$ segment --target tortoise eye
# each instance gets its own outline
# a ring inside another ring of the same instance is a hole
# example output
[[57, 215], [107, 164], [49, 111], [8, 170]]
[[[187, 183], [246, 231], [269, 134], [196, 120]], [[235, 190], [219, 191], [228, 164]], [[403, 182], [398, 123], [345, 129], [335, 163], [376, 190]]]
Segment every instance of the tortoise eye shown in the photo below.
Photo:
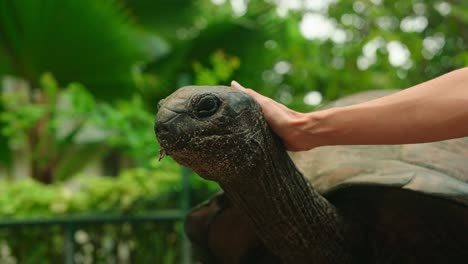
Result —
[[216, 96], [211, 94], [207, 94], [196, 98], [195, 99], [193, 103], [193, 109], [195, 116], [199, 117], [200, 118], [205, 118], [213, 115], [218, 109], [220, 105], [220, 100]]

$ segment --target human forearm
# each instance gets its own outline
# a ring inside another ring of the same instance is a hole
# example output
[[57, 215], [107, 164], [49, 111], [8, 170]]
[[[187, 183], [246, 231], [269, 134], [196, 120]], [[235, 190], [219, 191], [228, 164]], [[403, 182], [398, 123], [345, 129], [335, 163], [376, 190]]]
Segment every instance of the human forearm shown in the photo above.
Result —
[[389, 96], [364, 103], [347, 107], [335, 108], [306, 114], [296, 123], [298, 140], [311, 144], [307, 148], [325, 145], [356, 144], [392, 144], [415, 143], [441, 140], [468, 135], [468, 68], [464, 68]]
[[288, 149], [294, 151], [307, 150], [318, 146], [348, 144], [393, 144], [416, 143], [449, 139], [468, 135], [468, 68], [463, 68], [440, 77], [385, 97], [352, 106], [331, 109], [304, 114], [296, 112], [250, 89], [246, 89], [236, 82], [232, 82], [232, 87], [239, 89], [254, 97], [261, 106], [269, 125], [282, 140]]

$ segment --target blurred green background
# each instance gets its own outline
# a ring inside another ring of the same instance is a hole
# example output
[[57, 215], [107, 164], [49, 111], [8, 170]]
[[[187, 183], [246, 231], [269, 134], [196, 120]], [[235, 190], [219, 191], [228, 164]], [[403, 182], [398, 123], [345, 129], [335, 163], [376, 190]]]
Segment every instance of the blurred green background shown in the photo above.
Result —
[[[91, 215], [129, 216], [169, 209], [185, 209], [206, 199], [219, 189], [216, 185], [193, 177], [183, 178], [181, 168], [168, 158], [158, 163], [158, 146], [153, 133], [153, 125], [157, 102], [183, 85], [227, 85], [234, 79], [298, 111], [312, 111], [326, 102], [359, 91], [371, 89], [402, 89], [468, 65], [468, 2], [463, 0], [442, 1], [432, 0], [184, 0], [40, 0], [0, 0], [0, 220], [9, 221]], [[88, 226], [76, 223], [70, 236], [76, 251], [72, 257], [74, 263], [169, 263], [190, 262], [182, 253], [181, 220], [121, 224], [97, 223]], [[63, 225], [50, 225], [46, 227], [22, 226], [0, 228], [0, 263], [62, 263], [66, 257], [67, 242]], [[190, 186], [189, 195], [182, 193], [185, 178]]]

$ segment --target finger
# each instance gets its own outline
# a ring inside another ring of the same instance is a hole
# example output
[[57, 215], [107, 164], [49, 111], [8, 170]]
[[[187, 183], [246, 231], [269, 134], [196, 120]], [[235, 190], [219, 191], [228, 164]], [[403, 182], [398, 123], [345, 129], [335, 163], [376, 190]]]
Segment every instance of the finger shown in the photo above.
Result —
[[[281, 110], [287, 113], [291, 112], [290, 109], [285, 106], [284, 105], [277, 102], [272, 99], [261, 94], [251, 89], [246, 88], [244, 87], [236, 81], [233, 80], [231, 83], [231, 87], [242, 91], [246, 93], [255, 98], [257, 102], [259, 102], [262, 107], [265, 110], [270, 110], [265, 112], [271, 112], [273, 113], [279, 110]], [[274, 110], [270, 108], [273, 107], [277, 110], [276, 111], [272, 111]]]
[[237, 82], [236, 81], [232, 81], [231, 83], [231, 87], [235, 89], [239, 90], [246, 93], [251, 96], [255, 98], [257, 101], [262, 99], [262, 97], [265, 97], [260, 94], [251, 89], [246, 88], [241, 85]]
[[242, 85], [235, 81], [232, 81], [231, 83], [231, 87], [235, 89], [240, 90], [252, 96], [256, 97], [260, 94], [258, 94], [252, 90], [244, 87]]
[[244, 87], [236, 81], [232, 80], [234, 81], [231, 81], [231, 87], [235, 89], [242, 90], [246, 90], [246, 88]]

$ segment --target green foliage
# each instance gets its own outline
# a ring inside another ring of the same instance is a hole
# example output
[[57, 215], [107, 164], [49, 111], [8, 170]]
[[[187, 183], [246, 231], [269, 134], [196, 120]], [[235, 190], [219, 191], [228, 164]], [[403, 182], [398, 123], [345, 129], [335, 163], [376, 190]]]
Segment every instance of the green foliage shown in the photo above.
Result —
[[149, 0], [125, 0], [125, 3], [133, 14], [136, 16], [139, 22], [158, 34], [171, 41], [177, 41], [177, 31], [180, 35], [184, 31], [183, 28], [192, 26], [194, 17], [196, 17], [199, 9], [197, 1], [189, 0], [171, 0], [170, 2], [166, 1], [165, 2]]
[[[177, 234], [180, 230], [180, 223], [166, 222], [154, 222], [148, 221], [139, 223], [125, 224], [94, 224], [74, 225], [77, 230], [74, 235], [75, 245], [75, 263], [161, 263], [165, 264], [180, 263], [181, 257], [179, 250], [181, 242]], [[2, 250], [0, 257], [0, 263], [38, 263], [42, 264], [55, 263], [65, 263], [65, 256], [67, 241], [64, 235], [65, 231], [63, 226], [52, 226], [42, 227], [34, 226], [32, 227], [0, 230], [0, 246]]]
[[[7, 138], [0, 134], [0, 167], [9, 168], [10, 165], [12, 161], [11, 152], [9, 147]], [[0, 120], [0, 122], [0, 128], [2, 125]], [[1, 112], [3, 110], [1, 109], [0, 109]]]
[[[44, 185], [32, 180], [14, 182], [4, 181], [0, 182], [0, 215], [7, 219], [47, 217], [74, 215], [129, 215], [141, 212], [149, 212], [157, 210], [178, 208], [179, 193], [181, 189], [181, 168], [173, 161], [167, 158], [163, 164], [154, 159], [150, 168], [125, 170], [118, 178], [87, 176], [82, 175], [65, 183]], [[117, 225], [107, 224], [85, 225], [77, 224], [75, 236], [78, 255], [91, 259], [95, 262], [112, 260], [118, 257], [119, 247], [124, 246], [129, 248], [132, 263], [171, 263], [178, 262], [181, 226], [179, 222], [142, 222], [144, 223]], [[64, 230], [58, 226], [50, 226], [46, 228], [25, 227], [16, 229], [0, 229], [0, 248], [8, 247], [11, 255], [15, 257], [19, 263], [60, 262], [64, 259]], [[192, 206], [199, 203], [218, 190], [217, 184], [208, 184], [193, 175], [190, 178], [192, 189], [191, 196]], [[0, 262], [5, 262], [6, 258], [0, 253]], [[95, 248], [89, 251], [89, 247]]]
[[236, 69], [240, 67], [240, 60], [236, 57], [226, 55], [223, 51], [219, 50], [210, 55], [210, 61], [212, 68], [206, 68], [198, 62], [194, 62], [193, 66], [195, 74], [195, 85], [216, 85], [220, 83], [228, 81], [233, 74]]
[[1, 113], [0, 119], [6, 124], [2, 131], [3, 135], [9, 137], [16, 136], [24, 140], [27, 135], [24, 132], [28, 130], [34, 126], [39, 120], [42, 117], [47, 113], [47, 107], [43, 105], [31, 105], [24, 99], [27, 99], [21, 91], [20, 93], [16, 94], [12, 94], [6, 93], [2, 96], [2, 100], [8, 110]]
[[[15, 183], [3, 182], [0, 186], [0, 200], [0, 213], [6, 216], [46, 216], [92, 212], [113, 213], [129, 213], [176, 206], [180, 184], [177, 166], [166, 159], [155, 167], [153, 161], [158, 147], [153, 134], [154, 115], [145, 109], [155, 109], [156, 102], [183, 85], [227, 85], [232, 78], [298, 111], [312, 111], [317, 107], [303, 102], [309, 91], [319, 91], [326, 101], [367, 89], [406, 88], [468, 64], [468, 6], [462, 1], [400, 0], [390, 1], [323, 1], [331, 4], [322, 8], [299, 1], [301, 9], [285, 4], [289, 1], [245, 1], [248, 7], [241, 11], [233, 1], [189, 0], [162, 1], [140, 0], [66, 1], [0, 0], [0, 76], [13, 75], [22, 79], [5, 78], [0, 103], [0, 163], [7, 166], [14, 163], [19, 149], [24, 148], [31, 152], [33, 176], [57, 183], [48, 187], [30, 180]], [[156, 263], [175, 263], [178, 257], [169, 249], [178, 246], [176, 233], [181, 225], [171, 223], [164, 226], [121, 227], [82, 227], [87, 232], [95, 234], [90, 239], [97, 252], [116, 252], [118, 243], [134, 243], [134, 247], [142, 249], [134, 263], [155, 262], [144, 258], [152, 251], [162, 256]], [[2, 231], [16, 255], [29, 256], [19, 262], [28, 263], [41, 259], [61, 263], [63, 246], [62, 230], [51, 228], [48, 243], [57, 247], [23, 246], [25, 241], [43, 240], [43, 230]], [[119, 178], [80, 177], [72, 181], [65, 181], [91, 161], [104, 158], [110, 152], [117, 152], [119, 157], [137, 168], [121, 172]], [[217, 187], [192, 176], [193, 201], [203, 201]], [[319, 37], [307, 35], [307, 28], [333, 28], [335, 33]], [[407, 58], [399, 64], [391, 61], [392, 45], [400, 47]], [[89, 243], [79, 244], [80, 254], [88, 256]], [[310, 15], [321, 18], [307, 26], [307, 19]], [[93, 256], [94, 261], [113, 262], [108, 258]], [[164, 236], [146, 236], [155, 232], [163, 232]], [[112, 99], [112, 105], [101, 101]]]
[[153, 115], [144, 110], [144, 106], [141, 97], [135, 95], [131, 100], [125, 101], [120, 101], [113, 105], [107, 104], [100, 104], [94, 111], [96, 112], [91, 112], [89, 125], [95, 126], [107, 132], [105, 141], [108, 145], [117, 149], [122, 153], [131, 157], [136, 164], [142, 166], [147, 163], [150, 158], [157, 156], [157, 147], [153, 130], [154, 120]]
[[[176, 29], [168, 38], [174, 48], [166, 57], [150, 65], [145, 71], [154, 81], [143, 90], [145, 97], [153, 103], [182, 85], [179, 80], [183, 77], [188, 83], [207, 84], [227, 84], [226, 80], [216, 80], [211, 73], [202, 72], [196, 67], [189, 67], [196, 62], [205, 65], [209, 65], [210, 55], [219, 50], [238, 58], [242, 65], [230, 77], [297, 110], [310, 111], [316, 109], [303, 101], [309, 91], [319, 91], [323, 96], [325, 102], [359, 91], [371, 89], [395, 89], [408, 87], [467, 65], [466, 52], [468, 38], [467, 21], [468, 8], [465, 3], [423, 0], [406, 1], [376, 1], [331, 1], [331, 6], [315, 9], [306, 5], [284, 12], [285, 3], [277, 5], [277, 1], [249, 1], [245, 14], [235, 11], [229, 0], [221, 4], [214, 4], [209, 0], [194, 1], [192, 10], [184, 18], [184, 23], [172, 23]], [[336, 32], [322, 38], [306, 37], [304, 25], [309, 15], [321, 16], [320, 25], [307, 25], [314, 28], [327, 28], [329, 22]], [[404, 63], [393, 65], [390, 61], [390, 43], [399, 45], [409, 51], [409, 60]], [[146, 25], [158, 24], [160, 16], [155, 21], [138, 7], [134, 13]], [[290, 66], [287, 72], [278, 72], [277, 64], [287, 62]], [[376, 40], [380, 41], [374, 53], [371, 43]], [[420, 25], [414, 29], [414, 23]], [[413, 23], [410, 27], [403, 25]]]
[[167, 52], [168, 48], [165, 42], [153, 34], [148, 34], [134, 24], [129, 17], [124, 7], [116, 0], [105, 0], [101, 1], [87, 0], [78, 1], [68, 0], [47, 0], [43, 1], [27, 0], [22, 1], [0, 0], [0, 58], [4, 59], [0, 64], [0, 74], [13, 74], [34, 83], [45, 72], [52, 72], [61, 84], [78, 81], [86, 85], [95, 95], [105, 99], [128, 96], [134, 92], [135, 85], [133, 75], [138, 72], [138, 64], [147, 62]]
[[8, 138], [11, 149], [25, 149], [31, 151], [32, 157], [33, 178], [49, 183], [57, 179], [63, 180], [72, 176], [90, 161], [103, 155], [113, 149], [119, 150], [122, 154], [128, 156], [138, 165], [144, 166], [151, 158], [157, 156], [157, 148], [152, 127], [154, 120], [153, 115], [145, 111], [140, 97], [134, 96], [132, 100], [116, 102], [112, 105], [108, 103], [96, 101], [92, 95], [80, 84], [72, 83], [60, 91], [57, 83], [49, 73], [42, 77], [40, 82], [43, 89], [39, 90], [31, 90], [24, 81], [9, 79], [10, 84], [5, 85], [0, 99], [6, 110], [0, 113], [0, 121], [4, 123], [2, 130], [2, 135]]
[[[159, 209], [171, 209], [178, 208], [179, 204], [178, 197], [181, 190], [181, 168], [173, 161], [167, 158], [163, 162], [159, 162], [155, 159], [151, 160], [151, 165], [147, 168], [138, 168], [125, 170], [117, 177], [78, 176], [68, 181], [51, 185], [45, 185], [30, 179], [15, 182], [1, 181], [0, 186], [0, 214], [5, 218], [46, 217], [62, 215], [74, 215], [94, 213], [111, 213], [115, 214], [153, 211]], [[196, 177], [190, 177], [193, 190], [191, 199], [193, 204], [199, 203], [218, 189], [217, 185], [212, 183], [208, 184]]]

